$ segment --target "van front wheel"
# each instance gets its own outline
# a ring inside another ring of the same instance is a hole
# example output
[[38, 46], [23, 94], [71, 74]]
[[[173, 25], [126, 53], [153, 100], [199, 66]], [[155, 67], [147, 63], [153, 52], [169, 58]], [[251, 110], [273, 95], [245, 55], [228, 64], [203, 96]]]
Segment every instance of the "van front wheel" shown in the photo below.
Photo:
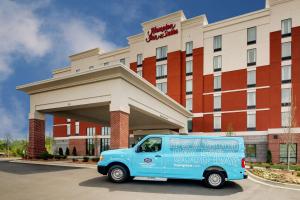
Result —
[[113, 165], [113, 166], [109, 168], [108, 172], [108, 176], [111, 181], [115, 183], [120, 183], [124, 182], [128, 179], [129, 175], [128, 171], [122, 166], [120, 165]]
[[210, 171], [206, 173], [205, 179], [206, 185], [212, 188], [220, 188], [224, 185], [225, 181], [225, 177], [223, 173], [219, 171]]

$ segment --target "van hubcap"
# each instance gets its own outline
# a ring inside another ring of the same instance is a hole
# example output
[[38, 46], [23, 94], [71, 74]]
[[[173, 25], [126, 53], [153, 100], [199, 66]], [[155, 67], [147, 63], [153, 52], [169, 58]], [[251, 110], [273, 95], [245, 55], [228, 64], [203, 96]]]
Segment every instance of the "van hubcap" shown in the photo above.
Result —
[[222, 180], [221, 176], [218, 174], [211, 174], [208, 179], [208, 182], [213, 186], [217, 186], [221, 184]]
[[122, 170], [120, 169], [113, 169], [111, 173], [111, 177], [112, 175], [113, 179], [118, 180], [122, 179], [124, 174]]

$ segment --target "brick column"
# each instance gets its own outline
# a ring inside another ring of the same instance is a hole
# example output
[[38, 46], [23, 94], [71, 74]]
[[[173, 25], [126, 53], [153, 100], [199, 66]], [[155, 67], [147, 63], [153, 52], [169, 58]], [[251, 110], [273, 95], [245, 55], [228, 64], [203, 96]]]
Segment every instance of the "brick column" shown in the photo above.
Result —
[[111, 111], [110, 114], [111, 135], [110, 144], [110, 149], [127, 148], [129, 147], [129, 114], [121, 111]]
[[29, 119], [29, 145], [27, 151], [29, 159], [30, 158], [37, 158], [42, 152], [46, 151], [45, 144], [45, 120], [37, 119]]

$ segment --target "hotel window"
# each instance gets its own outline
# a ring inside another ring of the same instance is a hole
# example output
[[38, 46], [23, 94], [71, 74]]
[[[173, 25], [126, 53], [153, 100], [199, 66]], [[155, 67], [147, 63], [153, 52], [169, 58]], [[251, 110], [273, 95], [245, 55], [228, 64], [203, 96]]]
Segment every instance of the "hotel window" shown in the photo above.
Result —
[[143, 75], [143, 71], [141, 67], [139, 68], [137, 68], [137, 74], [142, 77]]
[[143, 59], [142, 54], [137, 54], [137, 66], [141, 66], [142, 65], [142, 61]]
[[192, 94], [192, 79], [188, 80], [186, 80], [186, 94]]
[[192, 111], [192, 105], [193, 103], [192, 98], [187, 98], [186, 101], [186, 109], [190, 111]]
[[247, 92], [247, 107], [248, 109], [252, 109], [256, 108], [256, 92], [254, 91], [250, 92]]
[[165, 64], [161, 64], [163, 65], [156, 65], [156, 78], [159, 79], [166, 78], [167, 76], [167, 65]]
[[109, 62], [105, 62], [104, 65], [104, 66], [108, 66], [109, 64]]
[[186, 45], [186, 55], [187, 57], [192, 55], [193, 51], [193, 42], [191, 41], [189, 42], [187, 42]]
[[284, 106], [290, 106], [291, 104], [291, 88], [282, 88], [281, 99], [281, 105]]
[[75, 124], [75, 134], [78, 135], [79, 135], [80, 131], [80, 122], [76, 121]]
[[281, 23], [281, 29], [282, 37], [286, 37], [291, 36], [292, 24], [292, 19], [290, 18], [288, 19], [282, 20]]
[[284, 144], [280, 144], [280, 162], [287, 163], [288, 161], [288, 154], [290, 154], [289, 158], [291, 163], [296, 163], [297, 161], [297, 144], [293, 143], [295, 144], [288, 144], [290, 145]]
[[250, 27], [252, 28], [248, 28], [247, 31], [247, 43], [248, 45], [253, 44], [257, 43], [256, 42], [256, 27]]
[[191, 59], [190, 61], [186, 61], [186, 73], [187, 77], [188, 75], [192, 75], [193, 71], [193, 62]]
[[246, 145], [246, 150], [245, 154], [246, 152], [246, 157], [249, 158], [256, 158], [256, 144], [246, 144], [245, 147]]
[[67, 124], [67, 136], [70, 136], [71, 134], [71, 124]]
[[250, 130], [255, 130], [256, 128], [256, 113], [248, 113], [247, 116], [247, 129]]
[[290, 83], [291, 81], [291, 65], [284, 65], [286, 66], [282, 66], [282, 72], [281, 76], [282, 80], [282, 83]]
[[247, 52], [247, 66], [251, 66], [256, 65], [256, 50], [255, 48], [253, 49], [248, 49]]
[[281, 112], [281, 126], [284, 127], [290, 127], [291, 123], [290, 122], [290, 112], [288, 111], [284, 111], [286, 112]]
[[92, 128], [87, 128], [87, 136], [91, 136], [88, 138], [87, 139], [87, 148], [86, 146], [87, 151], [87, 155], [94, 155], [95, 151], [95, 139], [93, 138], [96, 134], [96, 128], [94, 127], [90, 127]]
[[213, 59], [213, 64], [214, 72], [221, 71], [222, 65], [222, 59], [221, 55], [217, 56], [214, 56]]
[[214, 96], [214, 111], [221, 111], [221, 95], [217, 95], [219, 96]]
[[156, 57], [157, 61], [163, 60], [167, 59], [167, 46], [163, 46], [163, 47], [156, 48]]
[[256, 85], [256, 71], [254, 70], [250, 70], [252, 71], [248, 71], [247, 74], [247, 86], [250, 87], [255, 87]]
[[220, 75], [218, 76], [214, 76], [214, 91], [221, 91], [221, 76]]
[[[100, 152], [102, 152], [108, 150], [109, 150], [110, 144], [110, 138], [101, 138], [101, 145], [100, 145], [101, 147]], [[110, 135], [111, 129], [110, 127], [102, 127], [101, 130], [101, 135], [105, 136]]]
[[282, 60], [287, 60], [291, 59], [291, 42], [284, 42], [286, 43], [282, 43], [282, 53], [281, 51], [282, 55]]
[[192, 127], [193, 125], [192, 120], [188, 120], [188, 124], [187, 122], [188, 126], [188, 132], [192, 132]]
[[158, 89], [162, 91], [162, 92], [166, 94], [167, 92], [167, 82], [163, 82], [161, 83], [157, 83], [156, 85]]
[[214, 36], [213, 46], [214, 50], [214, 52], [221, 51], [222, 49], [222, 36], [220, 35], [216, 36]]
[[92, 70], [94, 67], [95, 66], [89, 66], [89, 70]]
[[214, 116], [214, 131], [221, 131], [221, 116]]
[[101, 135], [110, 135], [111, 132], [111, 128], [109, 127], [102, 127], [101, 130]]
[[121, 62], [124, 66], [125, 64], [125, 58], [121, 58], [123, 59], [120, 59], [120, 64]]

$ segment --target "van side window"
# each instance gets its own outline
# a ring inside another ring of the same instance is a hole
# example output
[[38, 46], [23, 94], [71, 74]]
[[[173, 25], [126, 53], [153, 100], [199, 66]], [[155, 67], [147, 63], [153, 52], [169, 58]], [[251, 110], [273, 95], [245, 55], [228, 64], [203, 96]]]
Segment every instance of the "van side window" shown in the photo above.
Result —
[[157, 152], [161, 150], [162, 143], [162, 139], [158, 137], [153, 137], [146, 139], [139, 147], [139, 152]]

